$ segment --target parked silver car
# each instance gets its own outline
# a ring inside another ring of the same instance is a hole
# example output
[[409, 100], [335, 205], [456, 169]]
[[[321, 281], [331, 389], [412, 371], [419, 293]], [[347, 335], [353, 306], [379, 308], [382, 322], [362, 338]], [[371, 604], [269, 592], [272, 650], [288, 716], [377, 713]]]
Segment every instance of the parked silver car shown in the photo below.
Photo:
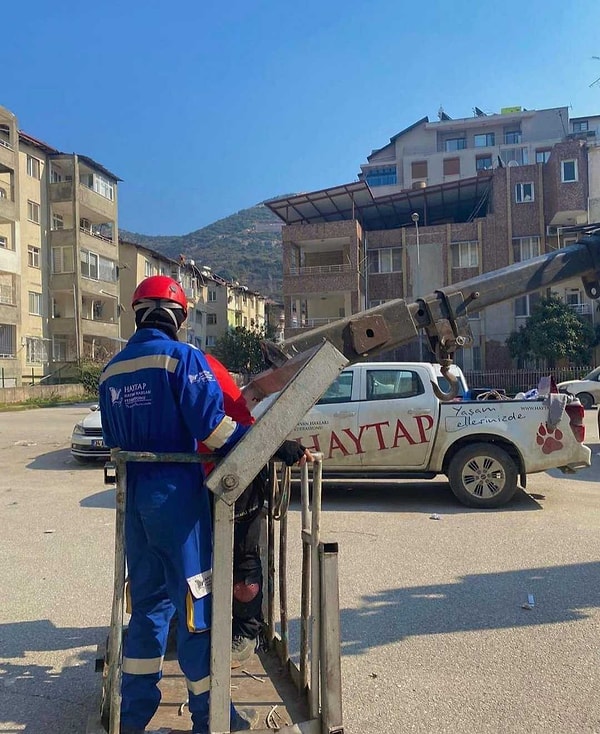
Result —
[[600, 367], [597, 367], [580, 380], [572, 380], [559, 383], [557, 386], [560, 392], [567, 392], [578, 397], [584, 408], [588, 409], [600, 403]]
[[74, 459], [81, 463], [99, 459], [106, 460], [110, 458], [110, 451], [104, 443], [102, 432], [101, 416], [99, 406], [95, 404], [90, 407], [90, 411], [74, 427], [71, 439], [71, 453]]

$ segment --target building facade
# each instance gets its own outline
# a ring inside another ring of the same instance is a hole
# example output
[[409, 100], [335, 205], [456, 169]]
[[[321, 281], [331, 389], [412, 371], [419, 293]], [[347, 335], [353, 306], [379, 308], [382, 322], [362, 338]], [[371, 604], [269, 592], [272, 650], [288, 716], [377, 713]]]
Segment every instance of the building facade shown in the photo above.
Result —
[[[476, 116], [472, 119], [429, 123], [425, 118], [393, 138], [388, 146], [370, 155], [358, 182], [307, 194], [279, 199], [266, 205], [286, 223], [283, 229], [283, 285], [286, 337], [394, 298], [413, 299], [442, 287], [570, 244], [578, 238], [578, 229], [593, 222], [600, 202], [600, 170], [596, 134], [600, 135], [597, 117], [569, 120], [567, 107], [537, 112], [511, 110], [504, 115]], [[479, 313], [473, 305], [470, 317], [475, 344], [455, 355], [465, 369], [509, 368], [513, 365], [505, 342], [511, 332], [522, 326], [542, 293], [534, 293]], [[594, 322], [598, 317], [579, 280], [553, 290], [580, 315]], [[432, 358], [426, 345], [419, 341], [395, 351], [395, 359]], [[484, 154], [490, 166], [478, 164]]]

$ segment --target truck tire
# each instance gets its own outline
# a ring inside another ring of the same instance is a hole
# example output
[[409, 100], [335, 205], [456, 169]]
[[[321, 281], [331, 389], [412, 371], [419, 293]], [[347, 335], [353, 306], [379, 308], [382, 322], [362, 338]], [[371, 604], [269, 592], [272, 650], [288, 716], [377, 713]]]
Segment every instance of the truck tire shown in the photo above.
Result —
[[450, 461], [448, 476], [452, 491], [460, 502], [467, 506], [485, 509], [498, 507], [508, 502], [517, 490], [517, 467], [512, 457], [503, 449], [493, 444], [481, 442], [466, 446], [458, 451]]

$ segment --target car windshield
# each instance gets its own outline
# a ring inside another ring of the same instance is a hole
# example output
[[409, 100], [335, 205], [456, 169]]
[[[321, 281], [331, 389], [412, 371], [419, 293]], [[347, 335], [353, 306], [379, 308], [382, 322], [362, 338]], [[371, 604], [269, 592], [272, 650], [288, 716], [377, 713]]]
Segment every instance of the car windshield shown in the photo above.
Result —
[[588, 374], [582, 378], [583, 380], [598, 381], [600, 378], [600, 367], [597, 367]]

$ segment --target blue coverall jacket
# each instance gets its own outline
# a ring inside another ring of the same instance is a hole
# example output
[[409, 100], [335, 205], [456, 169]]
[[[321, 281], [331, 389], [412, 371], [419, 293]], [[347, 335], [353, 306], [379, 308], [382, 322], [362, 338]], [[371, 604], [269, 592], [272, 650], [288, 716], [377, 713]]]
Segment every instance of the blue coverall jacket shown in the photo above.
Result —
[[[142, 729], [149, 723], [161, 700], [157, 684], [160, 679], [169, 621], [176, 608], [178, 613], [178, 657], [189, 690], [189, 705], [195, 732], [208, 731], [208, 709], [212, 564], [211, 510], [208, 490], [204, 487], [201, 464], [129, 463], [127, 469], [125, 536], [128, 576], [127, 598], [131, 617], [124, 648], [121, 722], [123, 726]], [[175, 341], [158, 329], [146, 328], [137, 331], [123, 350], [110, 361], [101, 375], [99, 390], [104, 439], [108, 447], [131, 451], [172, 452], [195, 452], [198, 439], [216, 453], [224, 453], [248, 430], [224, 414], [222, 392], [202, 352], [191, 345]]]

